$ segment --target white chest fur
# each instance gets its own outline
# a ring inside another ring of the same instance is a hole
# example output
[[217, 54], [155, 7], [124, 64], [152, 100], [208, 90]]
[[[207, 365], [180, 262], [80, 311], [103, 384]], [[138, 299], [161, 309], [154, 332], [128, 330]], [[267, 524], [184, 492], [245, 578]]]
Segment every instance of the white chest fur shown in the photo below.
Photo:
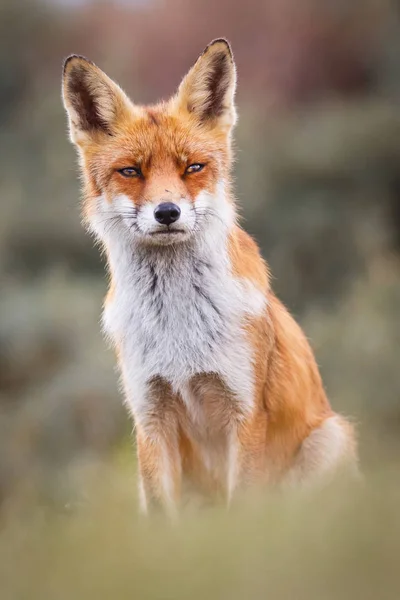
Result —
[[110, 251], [110, 260], [114, 276], [115, 292], [113, 299], [104, 312], [104, 327], [107, 333], [120, 347], [124, 380], [128, 401], [137, 420], [146, 417], [146, 385], [153, 377], [160, 376], [169, 382], [175, 391], [180, 393], [192, 414], [197, 410], [192, 405], [195, 400], [186, 393], [188, 380], [197, 373], [217, 373], [233, 392], [244, 410], [250, 410], [252, 405], [253, 379], [252, 349], [246, 338], [244, 327], [246, 316], [261, 314], [265, 306], [265, 297], [249, 281], [232, 277], [225, 236], [210, 236], [200, 241], [185, 243], [178, 246], [140, 247], [124, 246], [122, 241]]

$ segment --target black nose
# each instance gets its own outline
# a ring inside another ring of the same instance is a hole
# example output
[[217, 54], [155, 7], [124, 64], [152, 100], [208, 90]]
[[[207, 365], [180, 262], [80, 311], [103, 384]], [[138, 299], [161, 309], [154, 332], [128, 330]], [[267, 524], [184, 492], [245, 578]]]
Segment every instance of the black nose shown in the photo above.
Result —
[[154, 212], [154, 216], [157, 222], [164, 225], [169, 225], [175, 222], [179, 219], [181, 212], [180, 207], [173, 203], [167, 202], [166, 203], [162, 203], [158, 205]]

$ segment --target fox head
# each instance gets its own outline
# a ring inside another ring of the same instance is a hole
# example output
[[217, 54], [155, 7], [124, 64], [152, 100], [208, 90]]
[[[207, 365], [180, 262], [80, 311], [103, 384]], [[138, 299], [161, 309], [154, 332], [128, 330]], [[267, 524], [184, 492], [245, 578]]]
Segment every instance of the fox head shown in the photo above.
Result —
[[228, 227], [234, 219], [234, 209], [229, 197], [229, 175], [231, 159], [231, 132], [236, 120], [234, 97], [236, 85], [236, 70], [230, 46], [226, 40], [218, 39], [208, 45], [181, 83], [177, 92], [169, 101], [152, 106], [140, 106], [133, 103], [116, 83], [95, 65], [83, 57], [72, 55], [65, 62], [63, 80], [63, 99], [68, 116], [71, 140], [77, 147], [83, 174], [84, 186], [84, 217], [91, 230], [106, 243], [114, 235], [141, 243], [161, 245], [183, 243], [213, 226]]

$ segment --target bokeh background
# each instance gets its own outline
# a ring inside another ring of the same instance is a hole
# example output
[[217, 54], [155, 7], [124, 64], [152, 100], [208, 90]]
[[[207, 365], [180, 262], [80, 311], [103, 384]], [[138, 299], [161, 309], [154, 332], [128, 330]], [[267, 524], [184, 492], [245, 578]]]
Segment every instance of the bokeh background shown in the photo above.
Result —
[[[313, 346], [332, 405], [358, 422], [362, 468], [377, 477], [364, 514], [354, 507], [347, 513], [346, 531], [358, 523], [360, 536], [340, 539], [325, 559], [341, 561], [343, 547], [353, 543], [361, 573], [371, 574], [372, 555], [363, 553], [368, 542], [384, 556], [385, 584], [377, 577], [351, 598], [377, 598], [397, 598], [388, 569], [396, 553], [399, 525], [394, 499], [399, 500], [399, 488], [392, 489], [400, 463], [400, 6], [393, 0], [206, 0], [56, 1], [0, 0], [0, 522], [6, 525], [2, 549], [13, 547], [17, 565], [21, 560], [23, 576], [11, 568], [1, 598], [92, 598], [80, 572], [78, 594], [60, 566], [57, 572], [63, 583], [43, 587], [49, 573], [45, 566], [61, 536], [57, 565], [63, 564], [65, 554], [73, 553], [78, 564], [75, 544], [84, 544], [83, 562], [96, 544], [109, 552], [91, 563], [92, 576], [116, 558], [107, 543], [134, 552], [142, 577], [166, 558], [148, 541], [154, 533], [135, 532], [145, 546], [143, 563], [125, 538], [125, 520], [111, 526], [110, 513], [124, 513], [119, 503], [136, 487], [130, 425], [121, 402], [113, 356], [101, 338], [99, 320], [106, 282], [103, 262], [80, 223], [78, 174], [74, 150], [66, 138], [66, 121], [60, 98], [62, 60], [70, 53], [84, 54], [115, 78], [137, 103], [151, 102], [173, 94], [182, 77], [209, 41], [225, 35], [232, 43], [240, 79], [237, 98], [240, 119], [236, 132], [237, 158], [234, 175], [244, 227], [256, 237], [272, 269], [274, 289], [303, 326]], [[77, 534], [86, 518], [60, 530], [47, 524], [49, 506], [65, 508], [81, 500], [93, 478], [101, 501], [101, 518], [110, 524], [108, 535], [87, 533], [83, 543]], [[335, 570], [292, 590], [286, 578], [275, 575], [288, 561], [282, 560], [270, 582], [276, 598], [348, 598], [334, 586]], [[94, 598], [129, 597], [188, 598], [191, 578], [165, 583], [164, 593], [122, 586], [117, 595], [97, 589]], [[250, 596], [246, 577], [225, 596], [225, 579], [217, 578], [215, 561], [208, 558], [204, 581], [219, 581], [217, 598], [265, 597], [264, 579], [254, 574]], [[202, 562], [209, 541], [192, 555], [184, 552], [185, 540], [165, 534], [162, 542], [167, 555], [170, 542], [190, 572], [190, 560]], [[215, 515], [191, 533], [201, 537], [204, 530], [219, 531], [223, 539], [233, 523]], [[284, 539], [277, 552], [292, 557], [292, 532], [285, 516]], [[46, 524], [31, 526], [32, 507], [44, 511]], [[299, 547], [308, 535], [305, 530], [293, 534]], [[318, 522], [319, 550], [323, 547], [323, 523]], [[271, 525], [262, 509], [260, 521], [268, 532]], [[275, 556], [273, 548], [254, 545], [270, 557]], [[300, 565], [312, 568], [311, 551]], [[240, 572], [237, 554], [229, 569]], [[214, 597], [215, 588], [206, 588], [202, 597]], [[275, 524], [283, 516], [274, 503]], [[255, 533], [257, 524], [241, 520]], [[116, 492], [111, 501], [105, 492], [111, 488]], [[298, 518], [290, 507], [290, 524]], [[119, 582], [127, 575], [121, 566]], [[282, 533], [276, 524], [275, 538]]]

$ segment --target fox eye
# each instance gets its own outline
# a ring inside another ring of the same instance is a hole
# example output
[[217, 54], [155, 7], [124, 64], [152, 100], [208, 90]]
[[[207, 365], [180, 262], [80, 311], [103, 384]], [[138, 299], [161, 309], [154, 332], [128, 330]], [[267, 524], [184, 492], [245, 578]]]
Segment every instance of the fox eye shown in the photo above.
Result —
[[195, 163], [190, 165], [186, 168], [185, 173], [186, 174], [196, 173], [202, 171], [205, 166], [205, 164], [199, 163]]
[[130, 178], [135, 177], [139, 177], [143, 174], [142, 173], [139, 167], [125, 167], [127, 168], [118, 169], [118, 173], [119, 173], [125, 177]]

